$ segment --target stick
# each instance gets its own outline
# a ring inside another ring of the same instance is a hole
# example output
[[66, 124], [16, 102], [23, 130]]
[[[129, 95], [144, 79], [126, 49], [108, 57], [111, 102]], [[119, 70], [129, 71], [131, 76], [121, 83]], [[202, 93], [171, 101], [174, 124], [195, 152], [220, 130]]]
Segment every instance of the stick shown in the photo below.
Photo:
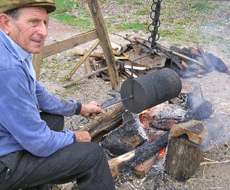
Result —
[[[89, 74], [91, 73], [90, 62], [89, 57], [87, 57], [85, 61], [86, 73]], [[88, 52], [85, 50], [84, 54], [85, 54]], [[91, 76], [87, 77], [89, 80], [90, 77]]]
[[64, 85], [62, 86], [65, 88], [77, 83], [79, 81], [83, 79], [94, 75], [103, 71], [107, 70], [109, 68], [107, 67], [103, 68], [102, 68], [98, 70], [92, 72], [88, 74], [83, 76], [76, 80], [71, 82]]
[[68, 81], [76, 71], [86, 59], [91, 53], [98, 45], [100, 42], [100, 40], [98, 39], [89, 50], [83, 57], [79, 62], [73, 69], [70, 73], [66, 78]]
[[[104, 56], [104, 54], [102, 53], [92, 53], [94, 54], [90, 54], [89, 57], [94, 57], [103, 58]], [[74, 55], [80, 56], [84, 56], [86, 54], [79, 52], [68, 52]]]
[[219, 162], [218, 161], [210, 162], [203, 162], [199, 164], [201, 165], [214, 164], [218, 164], [229, 163], [230, 161], [230, 160], [225, 160], [227, 161], [223, 161]]
[[169, 50], [166, 48], [158, 44], [161, 48], [169, 52], [173, 52], [171, 53], [181, 58], [194, 62], [201, 66], [204, 66], [201, 62], [191, 58], [182, 54], [175, 52], [171, 50]]

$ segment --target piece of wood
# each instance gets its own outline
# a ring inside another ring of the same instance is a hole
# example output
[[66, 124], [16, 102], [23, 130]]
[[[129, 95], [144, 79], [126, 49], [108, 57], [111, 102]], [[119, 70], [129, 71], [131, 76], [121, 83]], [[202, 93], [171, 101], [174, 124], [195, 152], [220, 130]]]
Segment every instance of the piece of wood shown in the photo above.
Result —
[[103, 68], [102, 68], [92, 72], [83, 76], [78, 79], [68, 83], [62, 86], [65, 88], [75, 84], [83, 79], [87, 78], [101, 72], [106, 70], [109, 68], [107, 67]]
[[194, 174], [196, 170], [199, 165], [203, 155], [203, 153], [201, 150], [200, 145], [194, 143], [188, 140], [186, 137], [181, 136], [179, 137], [170, 137], [169, 142], [167, 149], [168, 149], [166, 156], [165, 168], [165, 172], [170, 175], [173, 179], [180, 181], [185, 181], [190, 178]]
[[204, 67], [204, 64], [196, 60], [184, 55], [180, 53], [178, 53], [174, 51], [170, 50], [165, 47], [162, 46], [158, 44], [158, 48], [159, 47], [168, 52], [172, 53], [172, 54], [177, 56], [181, 58], [182, 59], [194, 62], [195, 63], [196, 63], [202, 67], [203, 65]]
[[86, 43], [94, 40], [98, 38], [97, 32], [98, 31], [94, 30], [92, 31], [91, 31], [74, 36], [70, 38], [55, 42], [55, 43], [48, 45], [45, 46], [41, 53], [42, 54], [42, 58], [45, 58], [56, 54], [61, 52]]
[[155, 155], [149, 158], [149, 159], [138, 165], [133, 168], [132, 169], [132, 173], [136, 176], [141, 179], [141, 178], [145, 177], [147, 173], [148, 173], [154, 163], [155, 163], [157, 156]]
[[81, 127], [80, 131], [88, 131], [92, 139], [92, 142], [100, 142], [103, 138], [103, 136], [112, 130], [116, 128], [121, 125], [122, 118], [122, 114], [124, 113], [126, 109], [123, 104], [124, 103], [119, 103], [119, 104], [110, 109], [109, 111], [97, 117], [91, 122], [86, 125], [82, 128]]
[[125, 154], [112, 159], [107, 162], [109, 162], [109, 166], [113, 177], [116, 177], [120, 175], [121, 173], [129, 170], [141, 163], [147, 160], [153, 156], [161, 150], [167, 146], [168, 142], [168, 135], [169, 133], [168, 132], [164, 134], [164, 135], [153, 141], [146, 141], [143, 145], [139, 146], [135, 149]]
[[[143, 71], [148, 69], [148, 67], [143, 67], [133, 66], [133, 69], [136, 70]], [[127, 69], [132, 69], [132, 66], [128, 65], [124, 65], [124, 68]]]
[[88, 53], [84, 54], [83, 58], [79, 61], [77, 65], [74, 67], [70, 73], [66, 78], [68, 80], [71, 78], [76, 71], [86, 59], [98, 45], [99, 45], [100, 41], [98, 38], [95, 43], [93, 45], [87, 52]]
[[[87, 75], [91, 73], [90, 62], [89, 57], [87, 57], [85, 61], [85, 63], [86, 71]], [[84, 53], [85, 54], [88, 52], [85, 50]], [[91, 76], [86, 77], [89, 79]]]
[[111, 84], [112, 88], [116, 90], [119, 90], [120, 88], [120, 80], [118, 72], [115, 64], [115, 60], [112, 49], [111, 45], [107, 31], [99, 6], [98, 1], [96, 0], [87, 0], [89, 6], [94, 22], [98, 35], [99, 38], [101, 42], [101, 46], [103, 50], [108, 68]]
[[197, 45], [197, 49], [198, 49], [202, 56], [204, 61], [208, 68], [206, 69], [211, 69], [212, 65], [211, 61], [209, 59], [204, 52], [200, 45]]
[[205, 124], [201, 121], [194, 120], [190, 120], [190, 121], [184, 123], [174, 124], [170, 131], [170, 136], [174, 137], [178, 137], [185, 134], [189, 137], [188, 138], [190, 141], [199, 145], [202, 143], [207, 134], [207, 132], [205, 129]]
[[[89, 57], [94, 57], [103, 58], [104, 57], [104, 53], [92, 53], [94, 54], [90, 54]], [[68, 52], [77, 56], [84, 56], [84, 53], [78, 52]]]

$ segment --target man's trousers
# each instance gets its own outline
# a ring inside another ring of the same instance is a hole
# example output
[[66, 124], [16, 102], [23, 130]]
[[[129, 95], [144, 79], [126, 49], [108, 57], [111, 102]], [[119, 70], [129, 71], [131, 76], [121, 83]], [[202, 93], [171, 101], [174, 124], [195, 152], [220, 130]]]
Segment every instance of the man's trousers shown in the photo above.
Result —
[[[97, 144], [90, 142], [86, 142], [82, 143], [75, 143], [64, 148], [47, 157], [37, 157], [25, 150], [12, 153], [6, 156], [0, 157], [0, 190], [23, 189], [45, 184], [61, 184], [77, 180], [78, 188], [81, 190], [111, 190], [115, 189], [113, 179], [108, 165], [107, 158], [102, 148]], [[47, 122], [47, 124], [52, 130], [59, 131], [63, 129], [64, 119], [62, 116], [51, 115], [46, 113], [41, 113], [41, 118]]]

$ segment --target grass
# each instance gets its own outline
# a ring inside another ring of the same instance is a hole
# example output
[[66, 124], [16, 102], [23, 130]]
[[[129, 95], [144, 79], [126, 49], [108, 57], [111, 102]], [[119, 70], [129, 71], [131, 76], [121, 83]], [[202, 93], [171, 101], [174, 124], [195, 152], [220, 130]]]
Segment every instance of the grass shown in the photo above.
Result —
[[[160, 36], [172, 41], [182, 41], [189, 42], [208, 41], [213, 40], [217, 43], [222, 43], [226, 44], [230, 42], [218, 38], [218, 35], [214, 37], [201, 29], [202, 26], [219, 27], [226, 27], [230, 28], [225, 19], [225, 18], [217, 19], [230, 9], [230, 3], [221, 4], [219, 1], [197, 0], [164, 0], [161, 4], [161, 13], [160, 17], [161, 25], [158, 29]], [[128, 31], [138, 32], [142, 31], [144, 33], [148, 32], [148, 26], [152, 21], [149, 17], [152, 1], [141, 0], [130, 1], [132, 0], [100, 0], [99, 2], [105, 23], [110, 33], [121, 31]], [[78, 27], [87, 31], [95, 29], [91, 14], [87, 6], [87, 2], [84, 0], [79, 1], [71, 0], [54, 0], [57, 6], [57, 10], [51, 16], [66, 24]], [[229, 18], [229, 14], [227, 14], [226, 19]], [[108, 9], [106, 8], [112, 6], [113, 8]]]

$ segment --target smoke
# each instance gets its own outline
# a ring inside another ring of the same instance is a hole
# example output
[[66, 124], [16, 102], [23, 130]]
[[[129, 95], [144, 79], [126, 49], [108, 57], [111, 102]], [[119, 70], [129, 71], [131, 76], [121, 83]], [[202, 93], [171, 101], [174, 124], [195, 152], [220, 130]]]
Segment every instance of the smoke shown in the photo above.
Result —
[[212, 117], [205, 122], [207, 133], [207, 139], [206, 137], [201, 145], [203, 151], [209, 151], [219, 146], [224, 145], [229, 139], [230, 141], [230, 135], [229, 120], [227, 117], [227, 115], [214, 114]]

